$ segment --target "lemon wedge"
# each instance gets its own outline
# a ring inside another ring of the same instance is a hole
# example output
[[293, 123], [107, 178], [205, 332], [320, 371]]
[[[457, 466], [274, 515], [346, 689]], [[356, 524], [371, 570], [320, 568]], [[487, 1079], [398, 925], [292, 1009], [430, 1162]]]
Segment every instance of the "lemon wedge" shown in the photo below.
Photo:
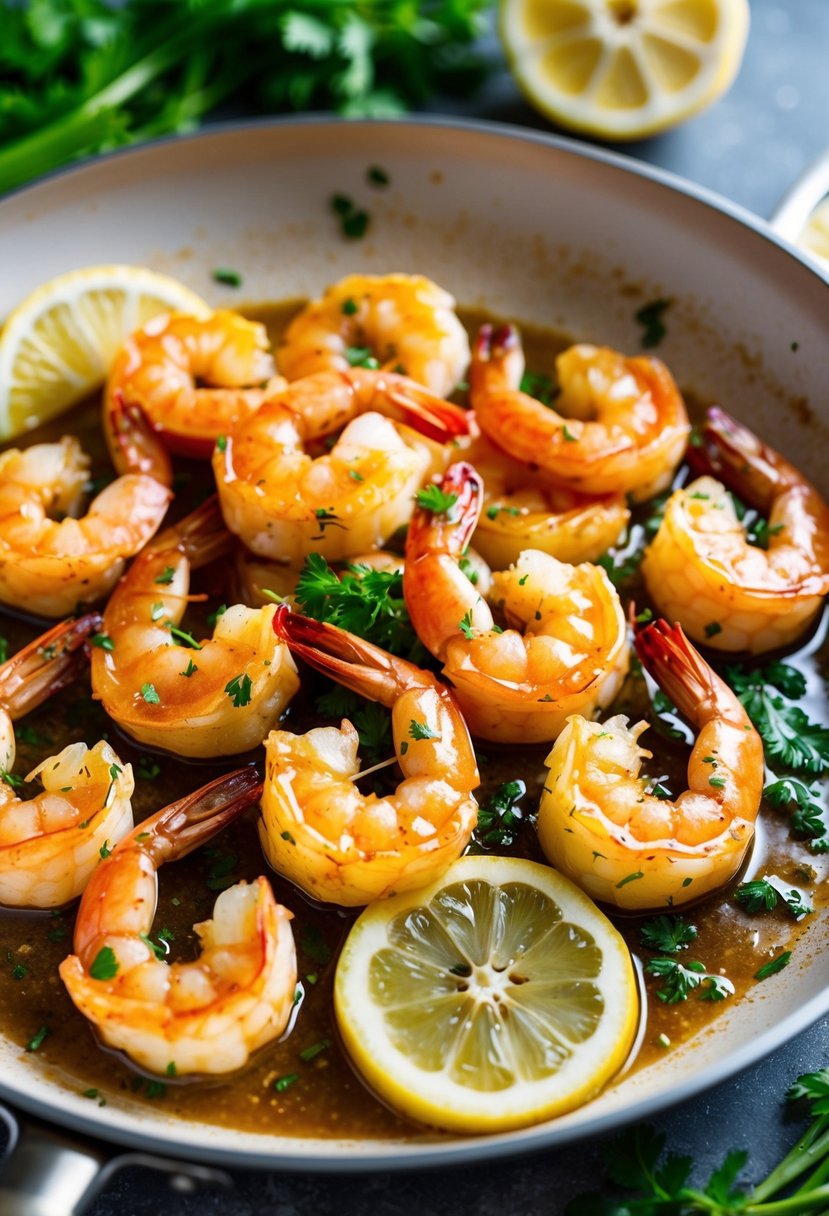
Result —
[[433, 886], [371, 904], [354, 923], [339, 960], [335, 980], [335, 1011], [343, 1042], [357, 1068], [378, 1095], [407, 1116], [439, 1127], [466, 1132], [493, 1132], [540, 1122], [586, 1102], [620, 1069], [629, 1054], [638, 1021], [638, 990], [627, 946], [612, 924], [581, 891], [551, 868], [524, 859], [469, 855], [455, 862]]
[[11, 313], [0, 335], [0, 440], [9, 439], [37, 426], [75, 403], [101, 384], [118, 349], [128, 335], [161, 311], [173, 309], [206, 316], [211, 310], [199, 296], [173, 278], [143, 268], [125, 265], [105, 265], [73, 271], [54, 278], [35, 290]]
[[749, 0], [501, 0], [499, 22], [501, 38], [511, 69], [520, 88], [539, 111], [565, 127], [615, 140], [639, 138], [671, 127], [708, 105], [730, 86], [740, 66], [749, 28]]
[[812, 213], [798, 239], [798, 244], [806, 251], [821, 261], [824, 266], [829, 266], [829, 198], [825, 198], [821, 203]]

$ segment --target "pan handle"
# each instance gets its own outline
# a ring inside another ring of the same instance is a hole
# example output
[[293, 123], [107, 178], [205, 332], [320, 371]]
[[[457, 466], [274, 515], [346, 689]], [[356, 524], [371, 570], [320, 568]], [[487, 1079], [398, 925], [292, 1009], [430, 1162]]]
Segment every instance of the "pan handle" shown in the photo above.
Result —
[[769, 219], [770, 226], [779, 236], [796, 244], [809, 217], [815, 208], [829, 192], [829, 148], [827, 148], [792, 185]]
[[5, 1125], [9, 1138], [6, 1155], [0, 1168], [0, 1216], [79, 1216], [121, 1169], [138, 1166], [168, 1173], [172, 1188], [182, 1191], [208, 1185], [228, 1189], [233, 1185], [230, 1176], [223, 1171], [145, 1153], [111, 1153], [103, 1143], [74, 1134], [30, 1116], [23, 1116], [0, 1105], [0, 1123]]

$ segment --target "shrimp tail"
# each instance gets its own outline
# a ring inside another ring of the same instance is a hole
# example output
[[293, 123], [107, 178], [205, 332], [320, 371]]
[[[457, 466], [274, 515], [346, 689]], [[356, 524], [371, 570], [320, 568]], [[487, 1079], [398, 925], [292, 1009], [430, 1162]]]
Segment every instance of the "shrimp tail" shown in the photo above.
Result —
[[56, 625], [27, 645], [0, 667], [0, 703], [12, 719], [20, 718], [44, 702], [49, 695], [56, 693], [71, 684], [86, 664], [86, 656], [83, 647], [90, 635], [101, 630], [103, 622], [100, 614], [93, 612], [78, 618], [64, 621]]
[[713, 406], [707, 412], [700, 445], [689, 447], [688, 460], [695, 472], [712, 474], [741, 496], [754, 508], [767, 511], [771, 505], [773, 498], [789, 485], [794, 485], [804, 482], [801, 474], [773, 448], [763, 442], [750, 430], [719, 407]]
[[423, 687], [425, 673], [405, 660], [391, 655], [370, 643], [337, 627], [291, 611], [287, 604], [277, 606], [273, 621], [273, 628], [278, 637], [288, 645], [291, 651], [317, 670], [360, 695], [390, 707], [403, 690], [409, 687]]
[[480, 327], [474, 346], [474, 354], [477, 361], [484, 362], [498, 361], [521, 350], [520, 334], [517, 327], [508, 324], [496, 327], [490, 324], [485, 324]]
[[484, 487], [482, 477], [469, 462], [459, 462], [450, 466], [440, 484], [440, 491], [454, 499], [448, 511], [436, 512], [424, 507], [417, 508], [410, 522], [408, 536], [412, 551], [422, 555], [431, 552], [447, 553], [456, 560], [463, 556], [476, 529], [482, 508]]
[[645, 625], [635, 625], [634, 645], [640, 661], [662, 690], [692, 724], [700, 727], [716, 713], [743, 721], [745, 714], [733, 691], [723, 682], [690, 642], [679, 624], [671, 625], [661, 617]]
[[126, 402], [122, 389], [116, 389], [105, 409], [107, 413], [106, 426], [112, 460], [120, 474], [130, 473], [150, 475], [167, 488], [171, 487], [173, 478], [170, 457], [144, 412], [138, 404]]
[[229, 553], [232, 547], [233, 537], [225, 526], [217, 494], [213, 494], [194, 511], [157, 536], [148, 549], [156, 553], [177, 549], [186, 556], [192, 567], [197, 568]]
[[258, 802], [262, 794], [263, 784], [255, 768], [249, 766], [225, 774], [159, 811], [152, 819], [139, 824], [123, 845], [133, 844], [139, 836], [141, 849], [151, 857], [156, 866], [185, 856], [218, 833], [249, 807]]
[[401, 378], [400, 382], [391, 382], [386, 386], [389, 401], [397, 407], [406, 423], [423, 435], [440, 443], [448, 442], [458, 436], [469, 434], [473, 419], [470, 412], [433, 394], [408, 379]]

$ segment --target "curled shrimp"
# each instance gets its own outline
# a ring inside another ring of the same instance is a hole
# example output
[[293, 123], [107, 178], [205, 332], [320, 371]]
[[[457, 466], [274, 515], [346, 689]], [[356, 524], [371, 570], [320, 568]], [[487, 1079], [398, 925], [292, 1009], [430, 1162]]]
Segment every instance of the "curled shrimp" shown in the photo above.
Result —
[[463, 458], [475, 467], [484, 481], [482, 509], [474, 536], [474, 545], [486, 562], [495, 569], [503, 569], [517, 560], [521, 552], [527, 549], [540, 550], [564, 562], [594, 561], [616, 542], [628, 522], [630, 514], [623, 495], [587, 496], [554, 484], [542, 473], [530, 469], [501, 450], [482, 434], [464, 449]]
[[90, 463], [76, 439], [64, 436], [59, 442], [34, 445], [22, 450], [10, 449], [0, 454], [0, 601], [32, 613], [51, 618], [68, 616], [82, 603], [91, 603], [106, 595], [122, 574], [126, 561], [145, 545], [161, 525], [172, 494], [151, 475], [140, 473], [123, 475], [103, 489], [82, 514]]
[[[693, 465], [710, 473], [675, 491], [666, 505], [664, 519], [642, 562], [642, 571], [650, 595], [661, 612], [680, 622], [691, 638], [721, 651], [758, 653], [790, 645], [812, 624], [829, 589], [829, 507], [815, 487], [787, 460], [719, 408], [709, 409], [701, 447], [689, 449]], [[768, 517], [765, 547], [749, 542], [731, 496], [719, 479]]]
[[263, 876], [252, 883], [240, 882], [222, 892], [215, 902], [212, 918], [194, 926], [203, 950], [195, 961], [169, 963], [157, 957], [150, 938], [157, 900], [157, 870], [162, 864], [182, 857], [212, 837], [258, 799], [262, 784], [251, 768], [229, 773], [142, 821], [96, 869], [83, 895], [75, 924], [74, 951], [60, 966], [60, 974], [75, 1006], [91, 1021], [104, 1044], [126, 1053], [136, 1065], [153, 1073], [172, 1076], [226, 1073], [242, 1067], [256, 1049], [280, 1035], [288, 1025], [296, 989], [296, 960], [289, 911], [276, 903], [269, 883]]
[[378, 276], [353, 274], [328, 287], [322, 296], [306, 305], [292, 320], [284, 333], [277, 355], [279, 369], [291, 381], [323, 370], [349, 371], [349, 353], [357, 348], [373, 359], [373, 366], [403, 372], [441, 397], [451, 392], [459, 382], [469, 362], [469, 343], [465, 330], [455, 314], [455, 301], [450, 294], [424, 276], [401, 274]]
[[189, 600], [190, 571], [227, 552], [231, 537], [224, 531], [215, 497], [157, 538], [139, 557], [111, 596], [103, 616], [104, 641], [92, 653], [92, 693], [121, 728], [138, 741], [193, 758], [237, 754], [260, 744], [298, 688], [296, 669], [287, 647], [279, 643], [272, 629], [273, 604], [254, 610], [237, 603], [217, 617], [212, 638], [198, 642], [179, 628]]
[[362, 794], [355, 781], [359, 771], [357, 730], [345, 719], [340, 727], [319, 727], [300, 736], [276, 730], [266, 740], [266, 775], [262, 801], [261, 843], [269, 864], [314, 898], [347, 906], [357, 906], [432, 882], [464, 851], [477, 821], [477, 805], [472, 795], [480, 780], [466, 724], [450, 691], [431, 674], [336, 627], [297, 615], [280, 605], [273, 626], [300, 658], [353, 691], [390, 707], [394, 745], [403, 780], [392, 795]]
[[482, 495], [480, 478], [470, 464], [452, 465], [442, 481], [442, 492], [455, 498], [447, 514], [418, 509], [409, 527], [403, 581], [404, 598], [414, 627], [423, 644], [443, 663], [443, 673], [450, 681], [473, 734], [499, 742], [541, 742], [555, 738], [572, 712], [593, 714], [615, 698], [627, 670], [629, 654], [624, 617], [618, 595], [602, 568], [586, 563], [573, 567], [537, 550], [525, 550], [508, 570], [494, 573], [488, 598], [502, 613], [506, 629], [498, 627], [489, 604], [461, 564], [480, 511]]
[[637, 633], [634, 645], [644, 666], [698, 732], [688, 763], [688, 789], [675, 798], [656, 797], [640, 774], [642, 759], [651, 757], [637, 742], [647, 723], [630, 726], [622, 714], [600, 724], [572, 716], [547, 758], [549, 772], [541, 799], [538, 820], [539, 839], [547, 859], [595, 899], [631, 910], [675, 906], [695, 900], [727, 883], [739, 870], [751, 842], [762, 793], [764, 771], [762, 743], [740, 702], [687, 640], [681, 627], [658, 619]]
[[[443, 468], [448, 458], [441, 443], [469, 429], [468, 413], [435, 397], [414, 382], [397, 374], [354, 368], [347, 372], [322, 372], [295, 382], [230, 431], [224, 445], [215, 450], [213, 463], [223, 514], [228, 527], [256, 554], [296, 565], [313, 549], [333, 562], [380, 546], [411, 517], [416, 490], [432, 472]], [[335, 433], [345, 426], [329, 453], [314, 459], [305, 452], [305, 444]], [[421, 434], [393, 423], [385, 416], [391, 414], [410, 422]]]
[[112, 421], [119, 398], [125, 409], [140, 409], [170, 451], [192, 456], [209, 456], [218, 437], [228, 430], [236, 417], [248, 415], [286, 382], [276, 375], [265, 327], [228, 310], [218, 310], [205, 318], [169, 312], [155, 317], [128, 338], [112, 364], [104, 395], [104, 431], [114, 463], [119, 467], [121, 447]]
[[508, 325], [496, 330], [488, 325], [482, 327], [474, 348], [470, 374], [470, 400], [483, 433], [519, 461], [539, 469], [558, 484], [585, 494], [628, 494], [640, 502], [667, 488], [684, 453], [690, 429], [684, 402], [668, 369], [656, 357], [626, 357], [612, 349], [582, 344], [571, 347], [555, 359], [560, 392], [552, 409], [519, 390], [525, 362], [517, 329]]
[[4, 779], [0, 784], [0, 905], [15, 907], [53, 908], [66, 904], [79, 895], [99, 861], [102, 851], [122, 838], [132, 827], [131, 796], [134, 786], [131, 766], [122, 763], [109, 745], [102, 741], [90, 749], [83, 742], [73, 743], [36, 766], [26, 777], [26, 782], [40, 778], [44, 790], [31, 799], [20, 800], [6, 780], [15, 760], [14, 722], [73, 681], [86, 662], [82, 647], [86, 639], [101, 623], [96, 613], [76, 620], [63, 622], [36, 639], [0, 667], [0, 762]]

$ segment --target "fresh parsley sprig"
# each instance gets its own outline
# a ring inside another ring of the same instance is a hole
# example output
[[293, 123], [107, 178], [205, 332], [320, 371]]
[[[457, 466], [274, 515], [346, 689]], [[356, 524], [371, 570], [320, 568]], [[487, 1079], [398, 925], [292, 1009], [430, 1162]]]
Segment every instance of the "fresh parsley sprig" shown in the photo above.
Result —
[[687, 999], [692, 991], [697, 990], [700, 1000], [721, 1001], [734, 994], [734, 987], [731, 981], [726, 977], [713, 973], [708, 973], [703, 963], [696, 960], [690, 960], [684, 965], [673, 958], [661, 957], [649, 960], [644, 969], [647, 974], [661, 978], [665, 982], [655, 990], [658, 999], [666, 1004], [676, 1004]]
[[730, 665], [725, 668], [725, 677], [735, 692], [762, 739], [767, 760], [774, 761], [795, 772], [820, 775], [829, 771], [829, 729], [811, 721], [806, 714], [793, 700], [806, 694], [806, 678], [795, 668], [776, 660], [761, 667], [747, 668], [742, 665]]
[[485, 802], [478, 807], [478, 822], [473, 837], [473, 851], [479, 852], [495, 849], [509, 848], [514, 842], [520, 830], [523, 819], [523, 812], [519, 804], [526, 793], [526, 784], [520, 778], [500, 784]]
[[790, 821], [792, 834], [797, 838], [807, 840], [812, 851], [820, 853], [829, 851], [829, 826], [824, 809], [816, 800], [819, 796], [819, 790], [792, 778], [784, 778], [767, 785], [763, 792], [766, 799], [774, 806], [781, 809], [793, 808]]
[[662, 914], [643, 922], [640, 928], [640, 935], [642, 943], [645, 947], [663, 954], [675, 954], [689, 946], [696, 938], [698, 932], [696, 926], [683, 917]]

